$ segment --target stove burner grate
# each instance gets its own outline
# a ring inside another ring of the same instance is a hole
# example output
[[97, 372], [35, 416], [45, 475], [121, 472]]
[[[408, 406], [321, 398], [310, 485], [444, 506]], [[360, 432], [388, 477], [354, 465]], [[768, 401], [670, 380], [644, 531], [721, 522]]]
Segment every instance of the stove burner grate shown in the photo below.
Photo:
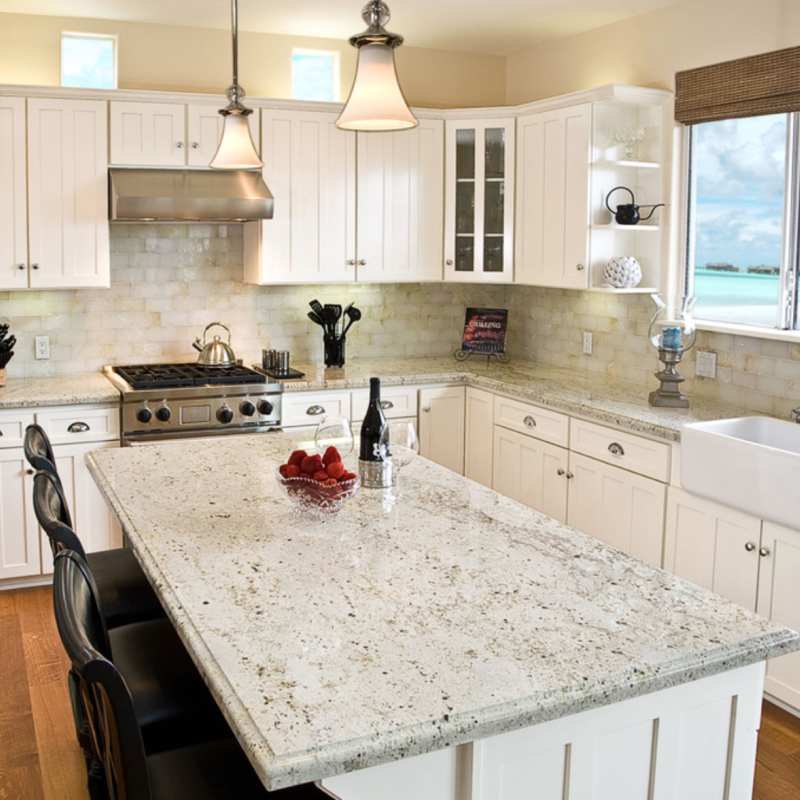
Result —
[[208, 366], [195, 363], [181, 364], [135, 365], [114, 367], [113, 371], [123, 379], [135, 390], [160, 389], [168, 389], [184, 387], [241, 385], [247, 384], [266, 383], [266, 377], [262, 374], [244, 366]]

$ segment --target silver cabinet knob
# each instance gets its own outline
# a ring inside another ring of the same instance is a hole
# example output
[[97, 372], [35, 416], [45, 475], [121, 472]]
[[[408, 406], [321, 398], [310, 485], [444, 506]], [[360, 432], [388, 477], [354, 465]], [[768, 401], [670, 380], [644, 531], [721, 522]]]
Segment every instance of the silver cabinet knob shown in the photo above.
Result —
[[183, 149], [184, 145], [184, 142], [180, 141], [178, 142], [176, 142], [176, 148], [179, 149]]
[[355, 266], [356, 264], [356, 260], [354, 259], [348, 259], [345, 263], [349, 266]]
[[23, 263], [21, 263], [17, 265], [17, 269], [21, 271], [23, 271], [26, 269], [26, 265]]
[[306, 414], [312, 416], [317, 416], [321, 415], [325, 413], [325, 408], [319, 405], [312, 405], [306, 410]]
[[557, 468], [557, 474], [560, 478], [561, 477], [565, 476], [566, 472], [563, 468], [559, 468], [558, 470]]
[[759, 555], [764, 558], [770, 556], [771, 552], [770, 548], [766, 546], [762, 546], [759, 550]]
[[29, 476], [34, 474], [34, 470], [30, 468], [27, 468], [25, 471], [26, 474], [29, 475]]
[[749, 541], [745, 543], [744, 547], [747, 552], [751, 552], [755, 551], [756, 547], [755, 543], [751, 541]]
[[585, 269], [585, 265], [581, 263], [578, 263], [576, 266], [577, 271], [584, 271]]
[[195, 142], [197, 141], [191, 143], [191, 145], [192, 149], [196, 150], [199, 149], [199, 142]]
[[447, 259], [445, 263], [446, 263], [447, 266], [453, 266], [454, 262], [453, 259]]
[[573, 479], [575, 477], [573, 473], [571, 472], [567, 472], [566, 474], [566, 478], [569, 480]]
[[523, 422], [525, 426], [532, 429], [536, 427], [536, 419], [529, 415], [524, 417]]
[[365, 266], [367, 265], [367, 261], [364, 259], [359, 259], [358, 261], [358, 265], [361, 266]]
[[31, 266], [33, 270], [38, 270], [40, 266], [38, 263], [33, 263]]
[[394, 408], [394, 403], [388, 400], [384, 400], [380, 402], [380, 406], [382, 410], [389, 410], [393, 408]]
[[424, 413], [428, 413], [431, 411], [431, 407], [430, 406], [428, 407], [423, 407], [422, 410]]
[[622, 445], [616, 442], [612, 442], [608, 447], [609, 452], [613, 455], [617, 457], [621, 457], [625, 455], [625, 451]]

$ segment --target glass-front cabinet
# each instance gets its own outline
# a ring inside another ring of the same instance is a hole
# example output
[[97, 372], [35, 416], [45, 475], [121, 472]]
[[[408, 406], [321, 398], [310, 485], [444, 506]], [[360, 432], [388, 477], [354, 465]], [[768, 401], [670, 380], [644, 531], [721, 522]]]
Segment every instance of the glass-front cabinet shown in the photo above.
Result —
[[447, 122], [447, 131], [445, 279], [456, 282], [511, 282], [513, 275], [514, 167], [514, 119], [451, 120]]

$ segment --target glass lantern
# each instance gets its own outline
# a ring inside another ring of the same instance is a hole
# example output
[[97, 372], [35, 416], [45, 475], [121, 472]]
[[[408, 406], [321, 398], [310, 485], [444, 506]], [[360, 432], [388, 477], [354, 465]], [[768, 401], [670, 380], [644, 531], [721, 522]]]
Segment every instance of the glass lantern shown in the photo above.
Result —
[[697, 332], [693, 313], [695, 297], [686, 298], [678, 315], [669, 314], [666, 305], [658, 294], [650, 295], [657, 308], [651, 319], [648, 334], [651, 345], [656, 349], [663, 368], [655, 374], [660, 383], [660, 387], [649, 394], [649, 404], [656, 407], [689, 408], [689, 398], [681, 392], [680, 387], [685, 380], [678, 371], [677, 367], [684, 355], [696, 345]]

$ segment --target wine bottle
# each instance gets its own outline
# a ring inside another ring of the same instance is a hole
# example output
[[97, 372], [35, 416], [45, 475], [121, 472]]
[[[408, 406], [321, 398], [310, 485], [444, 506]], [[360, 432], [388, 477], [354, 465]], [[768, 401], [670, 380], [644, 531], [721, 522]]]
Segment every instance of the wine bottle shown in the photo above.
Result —
[[382, 438], [386, 427], [386, 419], [380, 401], [380, 379], [373, 376], [370, 380], [370, 401], [361, 427], [360, 440], [360, 460], [366, 462], [379, 462], [384, 460], [384, 455], [381, 449]]

